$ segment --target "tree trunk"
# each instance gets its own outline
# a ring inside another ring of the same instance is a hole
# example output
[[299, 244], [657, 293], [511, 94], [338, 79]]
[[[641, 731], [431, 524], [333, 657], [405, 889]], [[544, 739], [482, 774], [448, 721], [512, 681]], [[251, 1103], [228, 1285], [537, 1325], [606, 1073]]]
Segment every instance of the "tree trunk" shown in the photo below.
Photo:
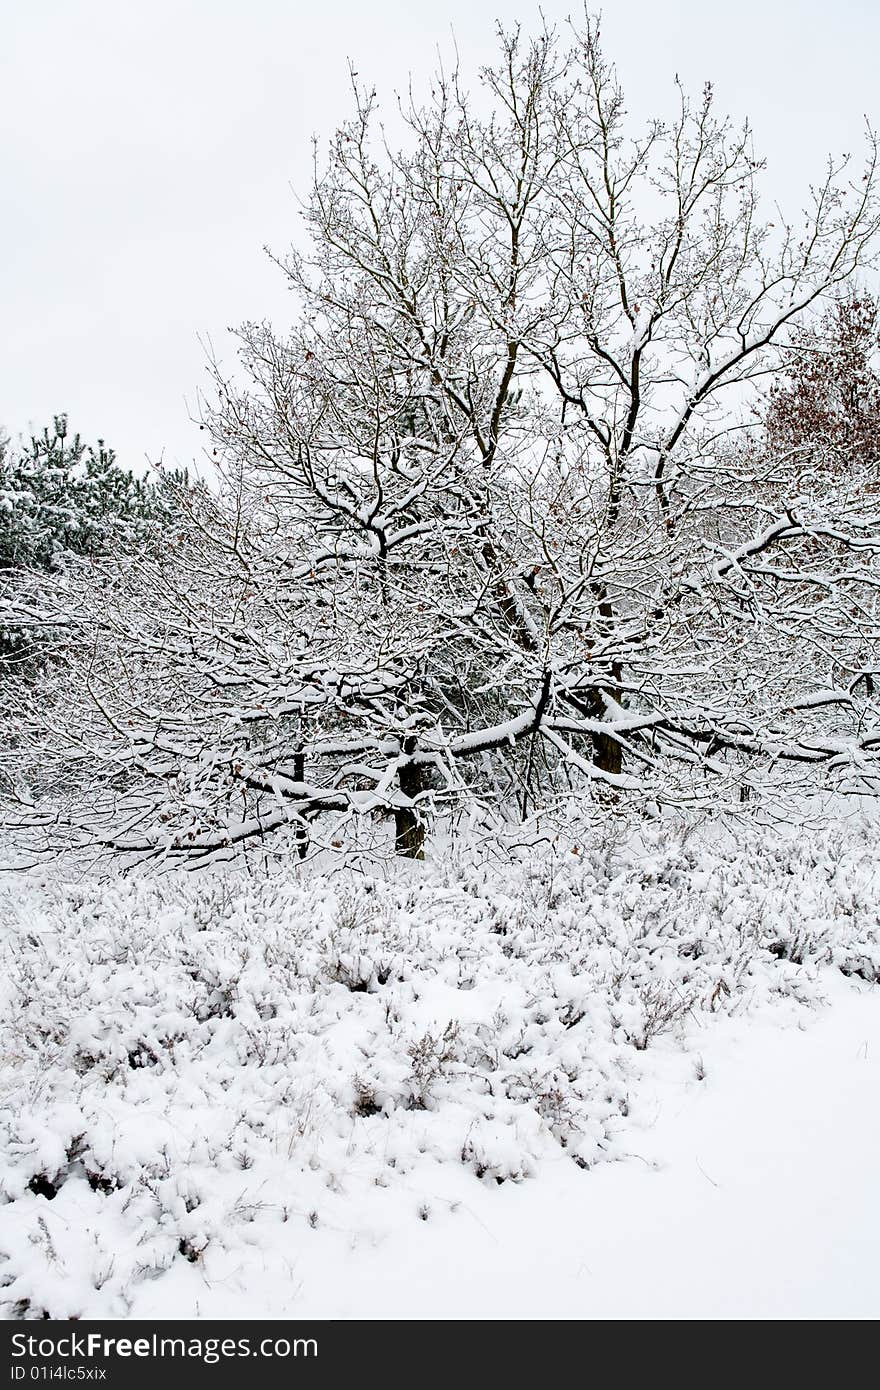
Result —
[[[593, 750], [593, 764], [600, 770], [606, 773], [617, 775], [621, 774], [623, 761], [623, 748], [620, 741], [603, 732], [596, 732], [591, 735]], [[598, 611], [602, 621], [601, 626], [609, 631], [615, 620], [614, 609], [602, 584]], [[594, 703], [593, 716], [599, 719], [606, 710], [603, 692], [598, 689], [594, 691]], [[611, 664], [610, 673], [614, 681], [620, 683], [622, 676], [622, 669], [619, 663], [615, 662]]]
[[[416, 808], [411, 806], [395, 807], [395, 848], [397, 853], [405, 857], [420, 860], [424, 859], [424, 846], [426, 827]], [[411, 762], [401, 764], [398, 775], [400, 791], [412, 800], [425, 789], [424, 771], [421, 765]], [[411, 757], [415, 750], [416, 742], [414, 738], [406, 738], [403, 743], [403, 753]]]
[[[620, 741], [609, 734], [599, 731], [591, 734], [594, 766], [606, 773], [617, 775], [621, 774], [623, 763], [623, 747]], [[595, 694], [594, 717], [599, 718], [607, 711], [602, 693], [598, 690]], [[610, 670], [614, 681], [621, 681], [621, 667], [615, 663]]]
[[622, 747], [619, 741], [608, 734], [596, 732], [591, 735], [593, 750], [593, 765], [605, 773], [620, 774], [622, 770]]
[[[300, 860], [304, 860], [308, 852], [309, 842], [309, 834], [305, 817], [300, 817], [297, 822], [295, 833], [296, 851]], [[305, 756], [302, 751], [298, 751], [294, 754], [293, 761], [294, 780], [298, 782], [304, 782]]]

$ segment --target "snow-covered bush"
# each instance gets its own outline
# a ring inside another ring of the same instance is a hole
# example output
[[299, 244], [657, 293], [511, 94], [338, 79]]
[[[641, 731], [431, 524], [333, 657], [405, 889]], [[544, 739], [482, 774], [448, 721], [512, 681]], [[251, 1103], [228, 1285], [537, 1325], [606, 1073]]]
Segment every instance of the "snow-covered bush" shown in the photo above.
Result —
[[725, 1012], [785, 998], [795, 1008], [821, 999], [820, 966], [880, 980], [879, 879], [864, 833], [783, 840], [755, 831], [738, 841], [678, 836], [658, 828], [609, 852], [607, 844], [498, 871], [462, 854], [448, 868], [398, 869], [385, 878], [341, 874], [280, 880], [162, 878], [43, 884], [21, 878], [0, 890], [3, 927], [0, 1071], [0, 1281], [7, 1314], [62, 1317], [123, 1316], [139, 1286], [183, 1259], [209, 1272], [246, 1247], [295, 1250], [311, 1228], [369, 1228], [397, 1200], [426, 1220], [443, 1174], [454, 1170], [491, 1185], [531, 1179], [549, 1162], [572, 1160], [582, 1169], [626, 1155], [626, 1128], [640, 1120], [644, 1074], [654, 1049]]

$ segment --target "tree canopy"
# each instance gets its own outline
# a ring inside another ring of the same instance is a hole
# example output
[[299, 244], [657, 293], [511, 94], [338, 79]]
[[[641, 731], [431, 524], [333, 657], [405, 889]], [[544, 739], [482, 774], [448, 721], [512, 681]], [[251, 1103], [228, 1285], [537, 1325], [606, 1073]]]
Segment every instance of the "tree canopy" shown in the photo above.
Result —
[[[678, 86], [672, 115], [635, 132], [593, 20], [570, 35], [500, 33], [498, 63], [482, 72], [476, 100], [458, 71], [436, 77], [429, 100], [404, 107], [406, 138], [394, 148], [377, 125], [375, 95], [354, 82], [354, 110], [319, 163], [306, 216], [308, 242], [278, 260], [301, 309], [290, 333], [248, 323], [238, 333], [242, 372], [230, 381], [218, 367], [203, 421], [216, 451], [219, 487], [187, 497], [175, 544], [67, 578], [41, 599], [54, 623], [75, 715], [63, 730], [20, 708], [17, 727], [50, 781], [77, 769], [92, 789], [86, 833], [135, 852], [210, 857], [284, 831], [302, 848], [347, 818], [394, 815], [398, 849], [418, 856], [431, 810], [466, 803], [521, 814], [586, 789], [692, 804], [793, 781], [870, 786], [880, 733], [873, 704], [880, 511], [865, 468], [819, 468], [805, 489], [796, 358], [817, 311], [852, 314], [841, 294], [871, 259], [879, 222], [874, 135], [863, 167], [830, 160], [798, 220], [766, 216], [752, 134], [717, 115], [711, 86], [693, 99]], [[841, 455], [837, 436], [808, 428], [816, 459]], [[765, 430], [762, 390], [781, 371]]]

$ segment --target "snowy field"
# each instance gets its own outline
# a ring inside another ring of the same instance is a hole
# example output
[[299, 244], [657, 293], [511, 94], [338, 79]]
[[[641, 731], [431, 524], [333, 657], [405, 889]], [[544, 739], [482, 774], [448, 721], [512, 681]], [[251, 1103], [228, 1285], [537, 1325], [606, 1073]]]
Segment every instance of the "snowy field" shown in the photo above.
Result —
[[378, 866], [374, 874], [293, 872], [280, 879], [177, 877], [62, 883], [8, 876], [0, 889], [2, 934], [0, 1295], [6, 1317], [677, 1318], [870, 1318], [880, 1315], [880, 875], [870, 826], [784, 838], [755, 830], [711, 837], [662, 831], [505, 867], [481, 865], [463, 852], [448, 866]]

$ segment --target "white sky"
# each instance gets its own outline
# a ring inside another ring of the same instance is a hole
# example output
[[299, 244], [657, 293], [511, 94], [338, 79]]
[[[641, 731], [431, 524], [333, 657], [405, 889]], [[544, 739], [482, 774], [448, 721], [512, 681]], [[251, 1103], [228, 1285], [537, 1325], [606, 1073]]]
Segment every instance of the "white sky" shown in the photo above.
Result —
[[[539, 4], [513, 0], [388, 0], [303, 2], [299, 0], [0, 0], [0, 424], [13, 434], [41, 425], [62, 408], [89, 440], [101, 433], [138, 470], [146, 456], [187, 463], [200, 453], [200, 437], [188, 414], [205, 373], [201, 336], [231, 356], [226, 325], [267, 315], [283, 325], [291, 307], [282, 277], [261, 252], [265, 242], [280, 250], [300, 234], [293, 190], [307, 192], [312, 134], [327, 135], [348, 111], [347, 57], [385, 99], [430, 72], [438, 44], [448, 57], [453, 30], [467, 71], [492, 58], [495, 17], [536, 27]], [[635, 118], [671, 111], [675, 72], [693, 89], [712, 79], [721, 109], [751, 118], [776, 196], [792, 208], [830, 151], [859, 150], [865, 113], [880, 124], [880, 4], [866, 0], [741, 0], [725, 6], [694, 0], [605, 0], [603, 27], [606, 50], [618, 65]], [[543, 0], [542, 11], [551, 23], [578, 9], [578, 0]]]

